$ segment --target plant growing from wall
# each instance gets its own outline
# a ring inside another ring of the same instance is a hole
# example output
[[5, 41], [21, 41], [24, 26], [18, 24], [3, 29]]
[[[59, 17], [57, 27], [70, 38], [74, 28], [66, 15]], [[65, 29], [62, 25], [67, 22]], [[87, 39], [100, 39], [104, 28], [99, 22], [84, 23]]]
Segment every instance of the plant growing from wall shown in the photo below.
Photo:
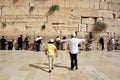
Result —
[[29, 10], [30, 14], [35, 8], [34, 6], [30, 6]]
[[106, 29], [107, 25], [103, 22], [96, 22], [94, 25], [94, 29], [93, 27], [94, 31], [102, 31]]
[[6, 22], [2, 22], [2, 27], [6, 27]]
[[42, 25], [41, 30], [42, 30], [46, 29], [46, 25], [44, 25], [46, 24]]
[[59, 5], [53, 5], [53, 7], [52, 5], [47, 13], [47, 17], [48, 16], [52, 14], [57, 10], [59, 10]]

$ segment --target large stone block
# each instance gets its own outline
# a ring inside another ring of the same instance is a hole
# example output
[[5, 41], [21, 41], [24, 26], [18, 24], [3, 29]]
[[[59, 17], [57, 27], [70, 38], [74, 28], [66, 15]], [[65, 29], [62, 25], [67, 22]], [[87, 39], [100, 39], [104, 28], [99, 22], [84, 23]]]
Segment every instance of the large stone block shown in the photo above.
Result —
[[35, 7], [34, 5], [32, 10], [30, 6], [26, 7], [4, 7], [2, 8], [2, 12], [3, 16], [4, 16], [8, 15], [6, 16], [11, 15], [9, 16], [13, 15], [17, 16], [16, 15], [20, 16], [18, 15], [24, 15], [22, 16], [27, 15], [44, 15], [44, 17], [47, 13], [49, 9], [47, 8], [43, 9], [45, 8]]
[[93, 18], [82, 18], [82, 24], [94, 24], [95, 23], [95, 19]]
[[30, 22], [46, 22], [46, 18], [43, 16], [5, 16], [6, 21], [9, 22], [22, 22], [24, 23], [27, 22], [25, 23]]
[[29, 11], [28, 7], [3, 7], [2, 10], [2, 16], [15, 15], [27, 15], [28, 13], [28, 9]]
[[3, 6], [4, 4], [4, 0], [0, 0], [0, 6]]
[[100, 9], [100, 4], [97, 0], [95, 3], [95, 9]]
[[87, 30], [87, 25], [85, 24], [81, 24], [80, 27], [80, 31], [82, 32], [86, 32]]
[[120, 3], [109, 3], [109, 10], [113, 10], [118, 11], [120, 10]]
[[61, 8], [59, 11], [59, 15], [62, 16], [66, 17], [70, 15], [71, 13], [71, 9], [67, 8]]
[[108, 3], [106, 2], [101, 2], [100, 5], [100, 9], [106, 9], [107, 11], [108, 7]]
[[116, 25], [117, 24], [117, 20], [114, 19], [104, 18], [104, 22], [108, 25]]
[[113, 11], [107, 10], [100, 10], [98, 11], [99, 17], [112, 18], [113, 18]]
[[108, 25], [107, 30], [106, 28], [106, 32], [115, 32], [116, 33], [120, 31], [120, 27], [119, 29], [120, 26], [118, 25]]
[[98, 12], [98, 10], [96, 9], [84, 9], [80, 8], [82, 9], [77, 9], [76, 13], [77, 11], [78, 13], [78, 15], [84, 17], [99, 17]]
[[94, 25], [90, 24], [88, 24], [87, 31], [89, 32], [93, 32], [93, 29]]
[[111, 3], [120, 3], [120, 0], [107, 0]]
[[9, 7], [9, 6], [14, 7], [12, 6], [16, 7], [20, 6], [19, 7], [31, 5], [30, 4], [35, 2], [31, 0], [4, 0], [4, 6]]
[[73, 1], [67, 0], [61, 0], [63, 1], [65, 6], [68, 8], [89, 8], [89, 0], [71, 0]]
[[90, 0], [89, 3], [89, 8], [95, 9], [95, 0]]

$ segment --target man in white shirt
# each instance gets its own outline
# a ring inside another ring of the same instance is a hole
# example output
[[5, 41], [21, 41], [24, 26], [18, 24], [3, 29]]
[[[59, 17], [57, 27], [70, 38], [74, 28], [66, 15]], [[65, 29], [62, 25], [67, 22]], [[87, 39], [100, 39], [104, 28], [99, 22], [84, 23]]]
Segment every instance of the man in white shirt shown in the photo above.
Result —
[[75, 69], [78, 69], [78, 66], [77, 55], [79, 51], [78, 48], [78, 44], [86, 41], [84, 40], [86, 39], [77, 39], [75, 34], [72, 34], [71, 37], [72, 38], [68, 40], [69, 42], [70, 53], [71, 65], [71, 70], [73, 70], [75, 66]]
[[72, 69], [73, 71], [74, 67], [77, 67], [74, 69], [79, 69], [78, 68], [77, 54], [79, 53], [78, 46], [80, 43], [85, 42], [85, 39], [80, 39], [76, 38], [76, 34], [74, 33], [72, 33], [71, 38], [72, 39], [67, 39], [59, 41], [61, 42], [69, 42], [70, 53], [69, 51], [70, 55], [71, 63], [71, 71]]
[[111, 38], [111, 42], [112, 50], [114, 50], [115, 46], [115, 40], [112, 36]]

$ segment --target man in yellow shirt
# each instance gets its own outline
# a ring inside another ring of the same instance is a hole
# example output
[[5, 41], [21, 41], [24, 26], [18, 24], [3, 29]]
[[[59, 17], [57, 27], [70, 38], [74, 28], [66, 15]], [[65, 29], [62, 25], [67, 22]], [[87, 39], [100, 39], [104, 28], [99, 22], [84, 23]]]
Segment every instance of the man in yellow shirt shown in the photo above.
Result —
[[49, 73], [51, 73], [51, 70], [54, 69], [54, 62], [53, 64], [54, 58], [55, 53], [57, 58], [57, 51], [56, 46], [52, 43], [54, 43], [54, 40], [52, 38], [48, 43], [45, 50], [45, 54], [48, 56], [49, 66]]

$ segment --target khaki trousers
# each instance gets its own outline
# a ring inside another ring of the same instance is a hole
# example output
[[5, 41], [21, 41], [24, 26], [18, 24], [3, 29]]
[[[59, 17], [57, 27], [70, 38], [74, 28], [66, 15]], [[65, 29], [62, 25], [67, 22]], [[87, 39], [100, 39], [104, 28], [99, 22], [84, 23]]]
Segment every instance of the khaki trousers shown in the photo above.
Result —
[[49, 66], [49, 70], [53, 69], [51, 68], [54, 67], [54, 62], [53, 64], [54, 58], [54, 56], [48, 56]]

